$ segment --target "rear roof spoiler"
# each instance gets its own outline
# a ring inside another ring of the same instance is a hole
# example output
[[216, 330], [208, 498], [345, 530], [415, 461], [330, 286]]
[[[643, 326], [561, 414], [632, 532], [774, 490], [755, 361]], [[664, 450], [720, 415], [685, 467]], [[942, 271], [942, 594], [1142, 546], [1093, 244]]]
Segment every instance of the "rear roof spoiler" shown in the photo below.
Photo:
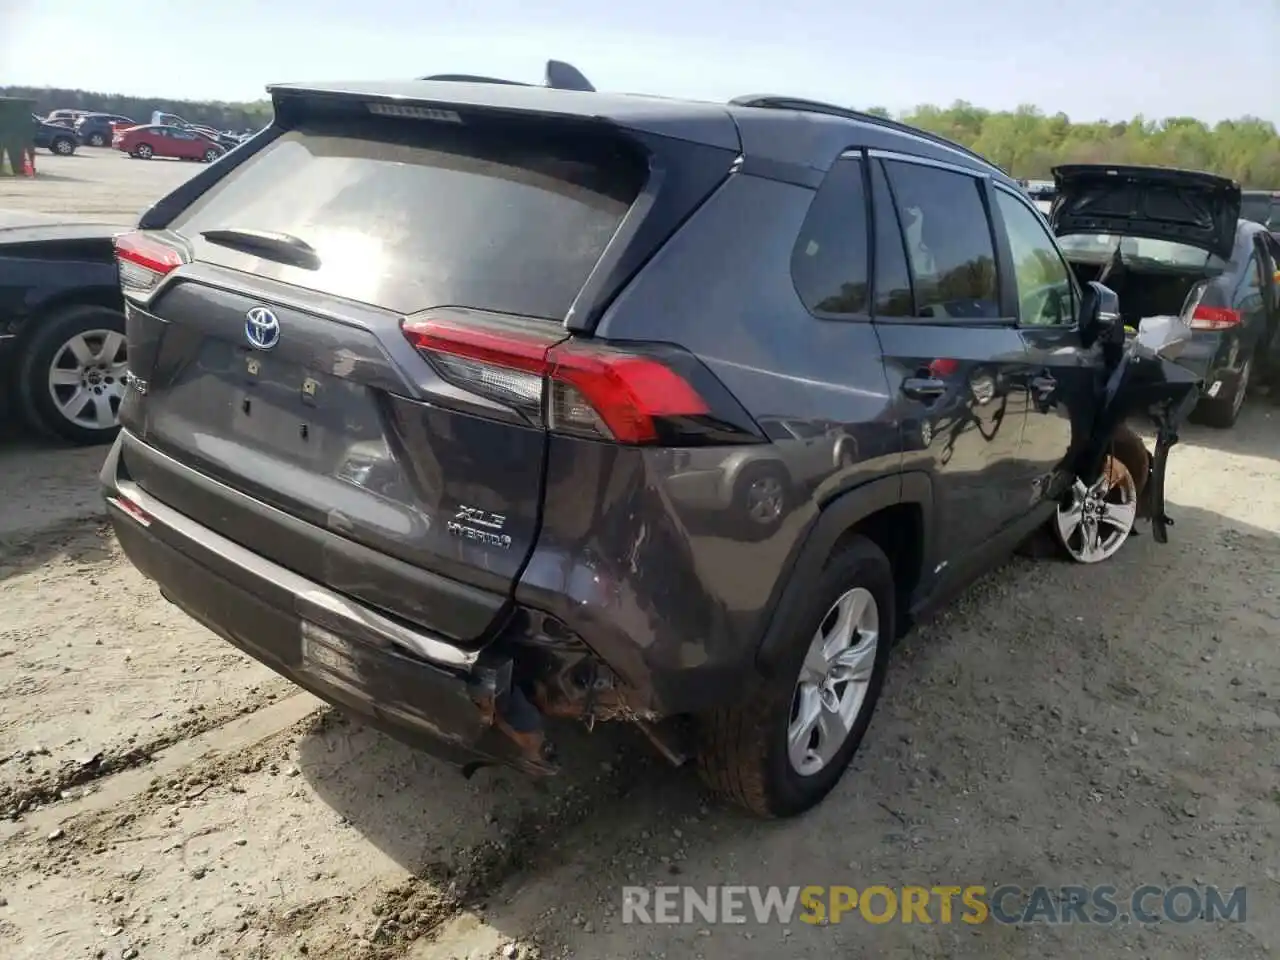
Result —
[[[548, 60], [546, 65], [543, 86], [550, 89], [569, 90], [584, 92], [597, 92], [595, 88], [579, 70], [567, 62]], [[503, 84], [518, 86], [532, 86], [522, 82], [476, 75], [456, 74], [437, 74], [417, 78], [421, 80]]]

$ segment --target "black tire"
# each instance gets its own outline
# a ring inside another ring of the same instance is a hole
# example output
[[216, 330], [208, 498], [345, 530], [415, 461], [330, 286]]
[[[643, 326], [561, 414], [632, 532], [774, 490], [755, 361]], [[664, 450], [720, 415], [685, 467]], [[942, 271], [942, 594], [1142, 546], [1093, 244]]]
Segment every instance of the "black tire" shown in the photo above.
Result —
[[[784, 657], [770, 680], [763, 680], [735, 704], [698, 718], [700, 774], [716, 795], [766, 819], [797, 816], [821, 802], [839, 782], [865, 735], [884, 682], [890, 649], [895, 635], [895, 586], [890, 561], [875, 543], [859, 535], [831, 558], [813, 587], [810, 602], [803, 616], [797, 618]], [[793, 768], [787, 754], [787, 733], [796, 683], [811, 640], [833, 605], [846, 591], [861, 586], [871, 593], [879, 609], [879, 639], [872, 673], [863, 704], [842, 746], [823, 769], [804, 777]]]
[[88, 139], [88, 145], [98, 148], [103, 147], [107, 145], [107, 140], [104, 134], [100, 133], [92, 133]]
[[138, 159], [149, 160], [153, 159], [154, 155], [154, 150], [149, 143], [140, 143], [135, 145], [130, 155]]
[[1240, 371], [1226, 378], [1227, 391], [1214, 398], [1204, 397], [1195, 408], [1195, 418], [1202, 423], [1217, 429], [1229, 429], [1235, 425], [1248, 390], [1253, 366], [1253, 357], [1248, 357], [1243, 363]]
[[93, 445], [107, 443], [114, 439], [119, 430], [118, 424], [108, 429], [91, 429], [72, 422], [62, 415], [55, 404], [49, 388], [50, 369], [62, 347], [77, 334], [100, 329], [125, 334], [125, 319], [121, 313], [106, 307], [95, 305], [77, 305], [28, 321], [35, 326], [34, 333], [20, 345], [17, 375], [17, 397], [26, 420], [32, 428], [79, 445]]
[[[750, 540], [760, 540], [768, 538], [780, 527], [785, 517], [788, 503], [790, 478], [784, 466], [778, 462], [751, 463], [745, 468], [734, 483], [733, 505], [730, 513], [733, 535]], [[763, 482], [776, 483], [779, 497], [776, 515], [765, 520], [752, 514], [752, 491], [756, 484]]]
[[204, 157], [204, 162], [209, 163], [215, 162], [222, 154], [218, 151], [211, 148], [206, 151]]
[[60, 156], [70, 156], [74, 154], [76, 149], [76, 142], [74, 137], [65, 136], [55, 136], [50, 142], [49, 148], [51, 153]]

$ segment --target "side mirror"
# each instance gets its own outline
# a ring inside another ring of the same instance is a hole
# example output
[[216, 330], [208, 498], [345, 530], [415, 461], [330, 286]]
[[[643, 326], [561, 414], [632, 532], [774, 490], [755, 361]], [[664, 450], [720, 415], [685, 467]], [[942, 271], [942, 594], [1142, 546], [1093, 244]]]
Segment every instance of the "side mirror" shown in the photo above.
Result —
[[1119, 297], [1112, 289], [1097, 281], [1090, 281], [1085, 287], [1080, 308], [1079, 325], [1084, 346], [1090, 347], [1099, 342], [1113, 346], [1123, 345], [1124, 339], [1124, 328], [1120, 310]]
[[1192, 339], [1192, 332], [1188, 323], [1181, 316], [1165, 316], [1144, 317], [1140, 322], [1136, 339], [1136, 352], [1142, 355], [1173, 360], [1180, 354], [1184, 345]]

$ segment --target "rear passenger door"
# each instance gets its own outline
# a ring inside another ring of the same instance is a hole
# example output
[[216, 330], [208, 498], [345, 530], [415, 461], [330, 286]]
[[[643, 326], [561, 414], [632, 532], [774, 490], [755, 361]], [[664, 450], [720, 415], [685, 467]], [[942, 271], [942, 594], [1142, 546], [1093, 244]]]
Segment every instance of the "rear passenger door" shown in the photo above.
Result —
[[988, 209], [990, 190], [988, 179], [972, 170], [873, 150], [870, 156], [875, 243], [873, 316], [885, 356], [890, 390], [896, 401], [904, 432], [904, 469], [930, 473], [934, 491], [933, 557], [926, 558], [926, 570], [943, 578], [953, 574], [963, 580], [982, 564], [987, 546], [995, 548], [997, 535], [1027, 513], [1029, 503], [1018, 458], [1026, 407], [1025, 380], [1026, 354], [1008, 304], [1003, 302], [995, 245]]
[[1030, 362], [1026, 377], [1029, 405], [1021, 453], [1035, 502], [1054, 498], [1067, 478], [1066, 463], [1088, 436], [1092, 425], [1103, 368], [1100, 348], [1085, 349], [1078, 325], [1079, 288], [1043, 217], [1015, 189], [995, 183], [993, 191], [997, 241], [1016, 300], [1017, 328]]

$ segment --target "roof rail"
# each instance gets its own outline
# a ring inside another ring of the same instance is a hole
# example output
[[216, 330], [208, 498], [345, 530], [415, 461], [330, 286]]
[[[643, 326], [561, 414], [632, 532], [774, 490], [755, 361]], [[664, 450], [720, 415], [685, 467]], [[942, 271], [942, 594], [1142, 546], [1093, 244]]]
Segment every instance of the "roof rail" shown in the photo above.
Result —
[[899, 121], [823, 102], [781, 95], [755, 94], [733, 98], [729, 103], [737, 106], [800, 111], [828, 115], [877, 125], [923, 138], [958, 151], [993, 167], [1001, 169], [989, 159], [962, 145], [947, 138]]
[[[595, 92], [595, 88], [580, 71], [566, 62], [554, 60], [547, 60], [543, 86], [553, 89]], [[421, 80], [432, 81], [487, 83], [510, 85], [533, 86], [522, 82], [476, 75], [458, 74], [437, 74], [417, 78]]]

